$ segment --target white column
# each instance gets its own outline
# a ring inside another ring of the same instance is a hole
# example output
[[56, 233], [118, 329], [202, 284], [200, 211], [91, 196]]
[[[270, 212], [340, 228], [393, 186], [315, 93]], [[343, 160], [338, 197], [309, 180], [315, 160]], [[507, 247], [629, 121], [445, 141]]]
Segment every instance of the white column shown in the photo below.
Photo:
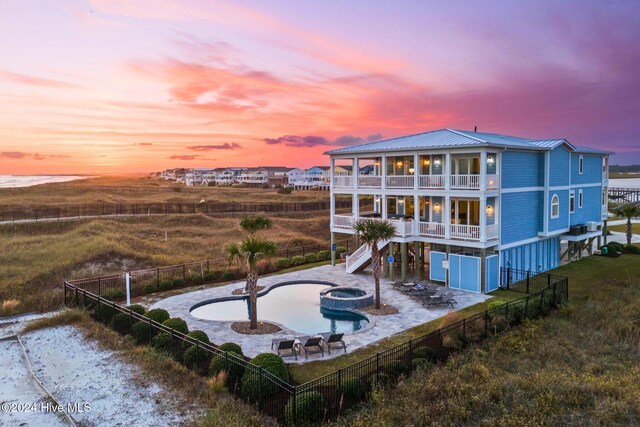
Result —
[[330, 229], [333, 229], [334, 225], [335, 207], [335, 196], [331, 190], [330, 195]]
[[487, 242], [486, 226], [487, 228], [486, 221], [486, 197], [481, 193], [480, 200], [480, 210], [479, 214], [480, 220], [480, 242]]
[[481, 192], [482, 192], [486, 191], [486, 187], [487, 165], [487, 155], [486, 151], [482, 151], [480, 154], [480, 183], [479, 188]]
[[[387, 164], [387, 159], [386, 155], [382, 155], [381, 162], [381, 188], [384, 192], [386, 189], [386, 184]], [[385, 205], [385, 213], [386, 211], [386, 203]]]
[[330, 160], [330, 169], [329, 173], [330, 183], [330, 189], [332, 193], [334, 188], [334, 184], [335, 170], [334, 172], [335, 166], [335, 158], [331, 157]]
[[444, 200], [442, 211], [442, 216], [443, 222], [445, 226], [445, 239], [451, 239], [451, 232], [450, 228], [451, 224], [450, 199], [450, 195], [446, 194]]
[[354, 215], [355, 220], [357, 221], [359, 217], [359, 198], [357, 193], [354, 193], [352, 197], [352, 211]]
[[353, 188], [356, 189], [358, 188], [358, 178], [359, 174], [358, 165], [358, 157], [354, 157], [353, 159], [352, 174], [353, 184]]
[[444, 154], [443, 163], [443, 173], [445, 180], [445, 190], [450, 190], [451, 176], [450, 178], [451, 172], [451, 163], [450, 165], [451, 160], [451, 156], [449, 152], [448, 152]]
[[414, 154], [414, 190], [418, 190], [419, 186], [419, 173], [420, 167], [419, 160], [419, 156], [416, 152], [416, 154]]
[[413, 231], [413, 235], [418, 237], [419, 233], [420, 210], [419, 197], [420, 196], [415, 195], [414, 196], [414, 212]]
[[387, 204], [386, 195], [382, 193], [380, 202], [381, 204], [381, 216], [383, 220], [386, 220], [387, 218]]

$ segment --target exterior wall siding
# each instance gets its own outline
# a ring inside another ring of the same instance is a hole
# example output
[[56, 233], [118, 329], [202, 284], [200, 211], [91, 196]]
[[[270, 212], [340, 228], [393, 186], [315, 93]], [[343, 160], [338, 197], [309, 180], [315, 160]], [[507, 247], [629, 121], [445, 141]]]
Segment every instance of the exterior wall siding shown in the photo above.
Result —
[[507, 151], [502, 152], [501, 172], [502, 188], [537, 187], [544, 185], [544, 154], [537, 152]]
[[[569, 190], [550, 190], [549, 193], [549, 231], [556, 231], [568, 228], [569, 226]], [[559, 200], [559, 218], [551, 218], [551, 201], [554, 194], [558, 196]], [[577, 204], [577, 197], [576, 202]]]
[[558, 267], [560, 264], [560, 241], [558, 237], [553, 237], [547, 239], [506, 249], [500, 251], [501, 263], [501, 267], [536, 272], [541, 272]]
[[529, 191], [531, 192], [513, 193], [504, 193], [501, 197], [501, 242], [503, 245], [532, 238], [537, 237], [539, 231], [542, 231], [543, 215], [543, 191]]
[[[570, 225], [574, 225], [583, 224], [589, 221], [601, 222], [601, 210], [602, 186], [595, 187], [575, 188], [575, 212], [570, 215]], [[583, 193], [583, 207], [579, 208], [579, 192], [581, 189]]]
[[549, 184], [551, 187], [558, 186], [564, 186], [569, 185], [569, 172], [568, 167], [571, 155], [564, 146], [559, 146], [551, 151], [549, 157]]
[[574, 185], [578, 184], [597, 183], [602, 182], [602, 160], [603, 156], [599, 155], [595, 155], [583, 154], [584, 161], [583, 164], [583, 173], [579, 175], [579, 161], [580, 153], [571, 153], [571, 184]]

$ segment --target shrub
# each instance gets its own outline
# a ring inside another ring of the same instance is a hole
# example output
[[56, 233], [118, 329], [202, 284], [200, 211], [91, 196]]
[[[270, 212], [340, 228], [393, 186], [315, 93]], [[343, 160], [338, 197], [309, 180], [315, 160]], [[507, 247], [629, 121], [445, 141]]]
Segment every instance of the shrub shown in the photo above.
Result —
[[625, 248], [625, 252], [631, 254], [640, 254], [640, 248], [639, 246], [631, 245], [626, 245]]
[[101, 304], [95, 306], [94, 313], [94, 318], [99, 321], [106, 324], [111, 322], [112, 318], [114, 317], [115, 311], [112, 306], [108, 305], [103, 302], [99, 303]]
[[227, 281], [235, 279], [235, 273], [232, 271], [227, 271], [229, 270], [225, 271], [221, 274], [221, 278], [223, 281]]
[[170, 318], [169, 314], [166, 310], [157, 308], [155, 309], [150, 310], [144, 314], [144, 316], [153, 320], [159, 323], [162, 323]]
[[610, 248], [612, 248], [617, 252], [623, 252], [624, 248], [622, 244], [621, 244], [617, 242], [613, 241], [611, 242], [610, 242], [606, 245]]
[[523, 303], [519, 303], [517, 304], [509, 305], [507, 318], [510, 325], [512, 325], [521, 323], [525, 317], [525, 308]]
[[292, 266], [296, 266], [301, 265], [305, 263], [305, 258], [302, 256], [293, 256], [291, 259], [291, 264]]
[[118, 313], [113, 317], [112, 324], [112, 328], [117, 332], [125, 334], [129, 332], [130, 326], [130, 321], [136, 322], [136, 319], [130, 319], [129, 314], [125, 313]]
[[192, 285], [197, 286], [201, 285], [203, 283], [204, 279], [202, 276], [194, 276], [191, 281]]
[[229, 342], [228, 343], [224, 343], [219, 346], [219, 350], [227, 352], [233, 352], [240, 355], [243, 355], [243, 352], [241, 346], [235, 343]]
[[363, 398], [366, 392], [365, 386], [362, 381], [358, 378], [352, 378], [343, 381], [338, 390], [339, 394], [343, 395], [346, 398], [352, 400], [359, 400]]
[[414, 349], [413, 350], [413, 357], [416, 358], [422, 358], [427, 359], [427, 360], [432, 362], [436, 362], [437, 358], [436, 352], [430, 347], [426, 346], [421, 346]]
[[211, 282], [215, 280], [217, 276], [215, 272], [211, 271], [207, 271], [203, 277], [204, 282]]
[[331, 257], [331, 251], [327, 250], [322, 250], [317, 253], [317, 257], [318, 261], [329, 260]]
[[156, 285], [148, 284], [143, 287], [143, 292], [146, 294], [150, 294], [156, 291], [157, 289]]
[[173, 286], [176, 287], [181, 287], [185, 285], [185, 280], [181, 278], [178, 278], [173, 280]]
[[278, 194], [291, 194], [293, 190], [293, 188], [291, 187], [281, 187], [283, 188], [279, 188], [277, 191]]
[[285, 408], [285, 414], [287, 425], [307, 425], [316, 423], [323, 420], [324, 412], [324, 397], [317, 391], [308, 391], [297, 395], [295, 401], [295, 413], [294, 410], [294, 399], [290, 398]]
[[345, 247], [341, 246], [338, 246], [336, 249], [336, 254], [338, 257], [343, 253], [347, 251]]
[[102, 295], [102, 296], [110, 300], [114, 300], [119, 299], [125, 297], [125, 293], [121, 290], [111, 290]]
[[178, 345], [173, 342], [171, 335], [168, 333], [161, 333], [154, 336], [151, 340], [150, 345], [158, 351], [167, 353], [168, 354], [173, 354], [174, 347]]
[[127, 308], [136, 313], [142, 315], [144, 315], [146, 311], [145, 307], [139, 304], [132, 304], [134, 305], [129, 305]]
[[305, 263], [314, 263], [318, 261], [317, 254], [315, 253], [309, 253], [304, 256]]
[[278, 260], [277, 258], [276, 264], [278, 268], [288, 268], [291, 264], [291, 262], [289, 258], [279, 258]]
[[183, 356], [183, 362], [185, 366], [201, 375], [207, 375], [211, 361], [212, 356], [210, 352], [207, 351], [201, 347], [195, 345], [191, 345], [185, 352]]
[[195, 330], [193, 331], [192, 331], [187, 334], [188, 336], [196, 339], [205, 343], [210, 343], [210, 341], [207, 334], [204, 332], [200, 330]]
[[174, 286], [174, 285], [173, 281], [164, 279], [160, 282], [159, 289], [162, 291], [164, 291], [172, 289]]
[[392, 379], [396, 379], [400, 376], [407, 373], [409, 370], [408, 366], [403, 362], [399, 360], [392, 360], [383, 364], [385, 373], [389, 375]]
[[505, 301], [501, 299], [495, 299], [497, 300], [490, 301], [488, 305], [488, 309], [492, 309], [497, 308], [505, 304]]
[[[227, 373], [226, 386], [233, 390], [239, 384], [245, 371], [245, 364], [238, 360], [242, 358], [241, 354], [236, 353], [232, 351], [228, 351], [228, 355], [218, 355], [213, 357], [209, 366], [209, 374], [212, 376], [217, 376], [220, 372], [224, 371]], [[239, 356], [236, 358], [231, 355]]]
[[190, 333], [189, 332], [188, 326], [184, 320], [180, 318], [171, 318], [164, 321], [163, 325], [171, 328], [179, 332], [186, 334]]
[[391, 378], [387, 374], [383, 373], [375, 374], [371, 375], [368, 381], [369, 387], [372, 390], [376, 389], [385, 388], [391, 384], [392, 382]]
[[426, 369], [432, 366], [432, 362], [425, 358], [414, 358], [412, 361], [412, 369], [416, 370], [419, 369]]
[[152, 338], [155, 334], [155, 330], [148, 322], [144, 321], [137, 321], [131, 328], [131, 335], [138, 344], [148, 344]]
[[[278, 387], [270, 381], [263, 381], [260, 387], [259, 369], [249, 369], [244, 372], [241, 384], [241, 389], [244, 396], [250, 400], [256, 400], [260, 397], [259, 393], [261, 390], [263, 397], [278, 392]], [[287, 367], [281, 357], [271, 353], [263, 353], [258, 355], [250, 362], [255, 365], [261, 367], [284, 381], [289, 381], [289, 375]]]

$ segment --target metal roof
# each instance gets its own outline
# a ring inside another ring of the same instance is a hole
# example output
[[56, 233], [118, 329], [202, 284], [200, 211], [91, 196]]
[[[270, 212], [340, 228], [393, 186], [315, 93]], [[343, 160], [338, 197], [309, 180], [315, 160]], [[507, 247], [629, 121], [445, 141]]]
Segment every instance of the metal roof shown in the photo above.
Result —
[[[339, 154], [362, 153], [383, 151], [440, 148], [485, 147], [514, 148], [534, 150], [550, 150], [564, 144], [572, 151], [578, 149], [565, 139], [552, 139], [536, 140], [500, 134], [468, 131], [451, 129], [441, 129], [433, 131], [394, 138], [386, 140], [351, 146], [328, 151], [324, 154]], [[608, 154], [600, 150], [590, 149], [592, 153]]]
[[575, 151], [580, 153], [591, 154], [615, 154], [614, 152], [605, 150], [582, 146], [575, 146]]

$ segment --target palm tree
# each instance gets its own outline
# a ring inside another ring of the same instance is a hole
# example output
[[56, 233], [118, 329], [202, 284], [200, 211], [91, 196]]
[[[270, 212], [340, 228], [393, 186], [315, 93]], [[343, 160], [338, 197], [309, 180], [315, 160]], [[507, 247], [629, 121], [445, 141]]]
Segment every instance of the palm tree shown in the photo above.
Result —
[[257, 262], [261, 259], [267, 257], [274, 256], [276, 252], [276, 246], [274, 242], [270, 240], [253, 236], [247, 236], [239, 243], [231, 243], [227, 245], [225, 249], [227, 256], [227, 260], [230, 264], [235, 263], [243, 265], [246, 270], [246, 289], [249, 293], [250, 311], [250, 329], [257, 329], [257, 285], [258, 279]]
[[251, 216], [245, 215], [241, 219], [240, 224], [241, 228], [250, 234], [254, 234], [258, 231], [265, 229], [268, 229], [272, 227], [272, 223], [271, 219], [265, 216], [261, 215], [255, 215]]
[[634, 202], [632, 203], [626, 203], [620, 206], [615, 209], [615, 213], [616, 215], [625, 217], [627, 220], [626, 227], [626, 231], [627, 245], [631, 245], [632, 233], [632, 227], [631, 218], [636, 217], [640, 217], [640, 202]]
[[396, 231], [394, 226], [390, 222], [371, 219], [364, 219], [356, 222], [353, 227], [358, 237], [366, 244], [370, 247], [371, 253], [373, 273], [375, 282], [375, 308], [380, 310], [380, 287], [381, 261], [378, 246], [379, 242], [389, 240], [394, 236]]

